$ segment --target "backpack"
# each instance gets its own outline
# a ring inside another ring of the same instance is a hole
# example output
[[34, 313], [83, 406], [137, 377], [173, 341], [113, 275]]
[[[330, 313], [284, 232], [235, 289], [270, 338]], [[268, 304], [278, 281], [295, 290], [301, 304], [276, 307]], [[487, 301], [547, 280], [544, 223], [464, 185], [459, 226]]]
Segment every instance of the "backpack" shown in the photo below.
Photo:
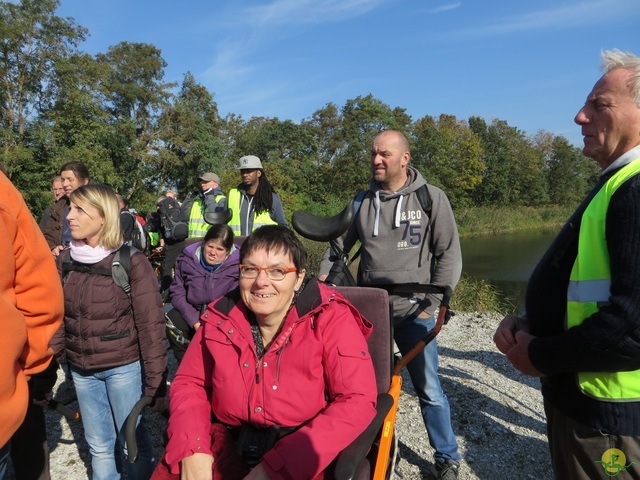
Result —
[[165, 198], [160, 202], [158, 211], [160, 216], [160, 220], [165, 239], [175, 241], [181, 241], [187, 238], [188, 234], [188, 225], [184, 222], [180, 220], [180, 207], [177, 201], [172, 198]]
[[107, 276], [111, 276], [115, 284], [123, 289], [127, 295], [133, 308], [131, 293], [130, 277], [131, 271], [131, 256], [138, 250], [124, 243], [121, 248], [116, 251], [113, 259], [111, 268], [99, 268], [91, 266], [79, 264], [72, 261], [69, 249], [64, 250], [62, 254], [62, 283], [65, 284], [68, 276], [71, 271], [76, 271]]
[[138, 219], [136, 215], [129, 211], [125, 212], [133, 217], [134, 223], [131, 235], [131, 240], [124, 243], [131, 246], [132, 246], [146, 255], [148, 255], [149, 251], [149, 244], [147, 234], [143, 226]]

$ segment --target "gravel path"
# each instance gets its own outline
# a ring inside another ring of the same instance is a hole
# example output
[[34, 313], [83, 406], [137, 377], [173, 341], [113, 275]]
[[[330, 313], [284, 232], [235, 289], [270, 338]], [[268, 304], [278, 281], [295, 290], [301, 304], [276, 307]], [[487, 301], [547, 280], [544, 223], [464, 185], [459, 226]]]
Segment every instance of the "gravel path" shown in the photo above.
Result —
[[[440, 353], [440, 370], [443, 387], [451, 403], [454, 428], [464, 460], [460, 473], [460, 479], [504, 480], [513, 478], [537, 480], [548, 480], [552, 478], [545, 434], [545, 422], [537, 380], [525, 377], [511, 367], [506, 358], [496, 350], [491, 339], [500, 317], [495, 314], [457, 314], [443, 329], [438, 338]], [[433, 478], [432, 451], [428, 443], [417, 400], [413, 394], [410, 381], [405, 377], [397, 419], [400, 459], [396, 469], [397, 477], [407, 480]], [[48, 411], [47, 418], [51, 457], [51, 475], [53, 480], [79, 480], [89, 478], [90, 461], [80, 421], [67, 421], [56, 412]], [[152, 412], [148, 417], [158, 454], [162, 454], [163, 433], [167, 423], [161, 415]], [[5, 480], [15, 480], [10, 468]], [[58, 386], [65, 379], [61, 375]], [[75, 402], [69, 406], [77, 407]]]

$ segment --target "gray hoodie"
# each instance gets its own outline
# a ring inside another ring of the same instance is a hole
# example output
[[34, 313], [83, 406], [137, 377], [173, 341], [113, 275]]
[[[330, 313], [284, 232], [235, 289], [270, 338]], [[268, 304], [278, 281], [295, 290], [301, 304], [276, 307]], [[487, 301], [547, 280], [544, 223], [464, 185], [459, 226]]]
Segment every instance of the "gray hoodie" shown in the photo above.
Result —
[[[352, 246], [360, 239], [362, 245], [357, 281], [359, 285], [411, 283], [447, 285], [454, 289], [461, 275], [462, 260], [458, 233], [453, 213], [446, 194], [440, 189], [432, 185], [427, 186], [432, 202], [431, 218], [422, 210], [416, 191], [427, 182], [414, 167], [407, 167], [408, 179], [404, 186], [395, 193], [384, 192], [373, 179], [355, 221], [348, 230], [338, 241], [339, 247]], [[423, 295], [393, 295], [392, 299], [395, 323], [401, 321], [414, 311]], [[331, 267], [328, 250], [321, 263], [319, 274], [327, 274]], [[427, 311], [432, 314], [438, 306], [438, 299], [433, 297]]]

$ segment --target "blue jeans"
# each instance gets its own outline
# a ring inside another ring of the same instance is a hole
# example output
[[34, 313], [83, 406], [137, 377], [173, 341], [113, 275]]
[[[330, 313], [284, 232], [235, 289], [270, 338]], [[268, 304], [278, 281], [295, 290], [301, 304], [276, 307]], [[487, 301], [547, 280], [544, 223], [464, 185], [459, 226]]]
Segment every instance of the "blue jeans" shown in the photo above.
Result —
[[[430, 444], [435, 451], [434, 456], [436, 460], [452, 459], [458, 463], [461, 459], [456, 438], [452, 428], [449, 402], [441, 387], [437, 372], [438, 366], [438, 355], [436, 341], [435, 339], [427, 345], [423, 351], [408, 364], [407, 368], [419, 401]], [[401, 321], [394, 325], [394, 339], [403, 356], [428, 334], [427, 333], [435, 324], [433, 317]]]
[[[125, 435], [124, 431], [127, 417], [136, 403], [142, 396], [142, 372], [140, 361], [126, 365], [100, 370], [86, 371], [71, 365], [72, 375], [76, 390], [86, 440], [89, 445], [92, 459], [93, 480], [112, 480], [121, 478], [121, 461], [115, 449], [120, 448], [126, 457]], [[137, 444], [139, 451], [137, 460], [134, 464], [126, 460], [128, 479], [133, 480], [148, 480], [153, 472], [155, 462], [152, 442], [144, 423], [140, 419], [136, 433]]]
[[7, 468], [8, 462], [10, 455], [10, 442], [7, 442], [4, 446], [0, 447], [0, 480], [4, 478]]

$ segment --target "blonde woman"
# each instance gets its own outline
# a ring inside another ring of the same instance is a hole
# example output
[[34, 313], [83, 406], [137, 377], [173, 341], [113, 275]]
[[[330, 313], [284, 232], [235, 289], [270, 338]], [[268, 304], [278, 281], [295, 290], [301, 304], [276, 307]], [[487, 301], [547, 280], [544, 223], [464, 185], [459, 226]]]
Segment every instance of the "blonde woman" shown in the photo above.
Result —
[[[108, 186], [97, 184], [87, 184], [73, 191], [70, 196], [70, 209], [67, 217], [72, 237], [69, 254], [62, 254], [59, 268], [63, 271], [65, 310], [64, 324], [52, 344], [58, 355], [65, 349], [76, 389], [86, 440], [89, 445], [92, 459], [93, 480], [111, 480], [121, 478], [120, 456], [115, 453], [117, 444], [124, 448], [124, 427], [127, 416], [137, 401], [144, 395], [157, 399], [155, 406], [160, 409], [164, 403], [164, 383], [163, 376], [167, 363], [162, 304], [154, 274], [150, 264], [142, 253], [137, 252], [132, 255], [129, 278], [131, 286], [131, 301], [124, 289], [115, 283], [111, 275], [111, 269], [115, 254], [123, 245], [119, 207], [114, 191]], [[149, 434], [141, 421], [137, 432], [139, 459], [134, 463], [127, 462], [128, 478], [134, 480], [149, 478], [154, 466], [153, 448]]]

